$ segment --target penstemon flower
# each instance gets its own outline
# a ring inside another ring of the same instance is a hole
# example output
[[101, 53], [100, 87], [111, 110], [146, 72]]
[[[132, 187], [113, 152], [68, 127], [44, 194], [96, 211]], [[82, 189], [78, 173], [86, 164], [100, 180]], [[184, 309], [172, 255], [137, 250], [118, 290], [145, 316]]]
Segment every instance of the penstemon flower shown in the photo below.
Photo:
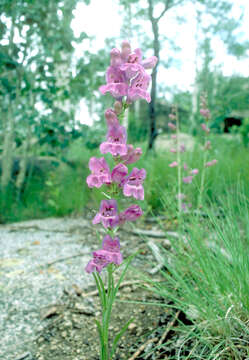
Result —
[[[115, 337], [111, 348], [110, 348], [108, 331], [112, 307], [122, 280], [134, 255], [124, 260], [120, 248], [120, 241], [116, 234], [118, 228], [127, 222], [134, 221], [142, 215], [142, 210], [138, 204], [132, 204], [122, 211], [118, 213], [118, 200], [120, 196], [133, 197], [137, 200], [144, 200], [144, 190], [143, 185], [146, 175], [146, 170], [134, 167], [130, 172], [127, 166], [139, 160], [142, 154], [141, 148], [134, 148], [132, 144], [127, 144], [127, 135], [125, 127], [120, 123], [125, 111], [133, 101], [142, 98], [149, 102], [150, 96], [148, 89], [151, 78], [145, 69], [151, 69], [157, 64], [157, 57], [153, 57], [143, 60], [141, 49], [136, 49], [132, 52], [131, 47], [128, 41], [123, 41], [121, 51], [115, 48], [110, 51], [110, 65], [106, 72], [106, 84], [99, 89], [102, 94], [110, 93], [115, 100], [113, 109], [106, 109], [105, 114], [107, 129], [106, 140], [99, 145], [101, 154], [111, 153], [114, 165], [111, 170], [104, 157], [98, 158], [92, 157], [89, 162], [91, 173], [87, 178], [87, 183], [90, 188], [95, 187], [99, 188], [105, 185], [106, 189], [102, 194], [108, 198], [101, 201], [99, 210], [93, 220], [93, 224], [102, 224], [106, 233], [103, 240], [101, 249], [93, 252], [93, 257], [88, 263], [85, 269], [88, 273], [92, 273], [94, 277], [99, 293], [102, 309], [102, 323], [96, 321], [100, 339], [100, 360], [111, 360], [115, 353], [117, 343], [133, 319], [129, 320]], [[121, 266], [126, 263], [116, 284], [113, 275], [117, 267]], [[108, 273], [108, 282], [106, 287], [100, 274], [105, 268]]]

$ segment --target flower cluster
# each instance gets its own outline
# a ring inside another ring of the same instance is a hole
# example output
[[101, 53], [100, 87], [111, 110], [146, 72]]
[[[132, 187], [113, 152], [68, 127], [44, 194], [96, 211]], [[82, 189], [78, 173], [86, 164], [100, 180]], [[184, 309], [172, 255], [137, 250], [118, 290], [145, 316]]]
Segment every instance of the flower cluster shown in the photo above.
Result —
[[102, 94], [110, 93], [115, 98], [114, 109], [109, 108], [105, 112], [105, 116], [107, 128], [106, 140], [100, 144], [100, 150], [101, 154], [111, 153], [114, 161], [114, 166], [111, 170], [104, 157], [97, 158], [93, 156], [89, 162], [89, 168], [91, 173], [87, 178], [87, 183], [90, 188], [94, 187], [99, 188], [105, 185], [105, 192], [102, 193], [109, 199], [102, 200], [100, 206], [99, 211], [95, 216], [93, 220], [93, 224], [101, 223], [106, 231], [107, 235], [104, 238], [101, 250], [93, 252], [93, 257], [86, 267], [86, 271], [90, 273], [94, 271], [99, 272], [110, 263], [120, 265], [122, 261], [119, 238], [114, 236], [115, 232], [113, 229], [118, 227], [129, 221], [134, 221], [142, 215], [142, 209], [137, 204], [133, 204], [119, 213], [117, 200], [113, 197], [121, 195], [128, 197], [132, 197], [138, 200], [144, 200], [144, 192], [143, 183], [146, 177], [146, 170], [135, 167], [129, 172], [128, 165], [132, 164], [139, 160], [142, 154], [141, 148], [134, 148], [132, 144], [127, 144], [127, 133], [125, 127], [121, 125], [120, 121], [124, 112], [132, 102], [140, 98], [150, 101], [150, 95], [148, 92], [148, 88], [151, 77], [146, 71], [146, 69], [151, 69], [157, 64], [157, 58], [154, 56], [142, 61], [142, 54], [140, 49], [136, 49], [132, 52], [129, 42], [123, 41], [121, 51], [115, 48], [111, 50], [110, 56], [111, 60], [106, 73], [106, 85], [99, 87]]
[[142, 53], [140, 49], [135, 49], [132, 53], [131, 47], [128, 41], [123, 41], [121, 51], [115, 48], [111, 52], [110, 56], [111, 58], [110, 65], [107, 70], [106, 75], [106, 85], [101, 86], [100, 90], [102, 94], [106, 94], [108, 92], [116, 99], [120, 101], [126, 96], [126, 103], [129, 104], [138, 99], [142, 98], [149, 102], [150, 102], [150, 95], [147, 90], [151, 79], [151, 76], [144, 70], [151, 69], [157, 64], [157, 58], [153, 56], [142, 61]]

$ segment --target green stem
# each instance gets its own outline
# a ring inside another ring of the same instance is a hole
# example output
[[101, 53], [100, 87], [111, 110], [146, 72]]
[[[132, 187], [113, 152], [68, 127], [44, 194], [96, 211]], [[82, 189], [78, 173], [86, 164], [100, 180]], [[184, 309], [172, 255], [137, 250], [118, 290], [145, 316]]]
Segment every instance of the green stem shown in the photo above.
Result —
[[178, 216], [179, 218], [182, 210], [181, 187], [181, 165], [180, 146], [180, 137], [179, 120], [177, 110], [176, 111], [176, 126], [177, 144], [177, 169], [178, 187]]

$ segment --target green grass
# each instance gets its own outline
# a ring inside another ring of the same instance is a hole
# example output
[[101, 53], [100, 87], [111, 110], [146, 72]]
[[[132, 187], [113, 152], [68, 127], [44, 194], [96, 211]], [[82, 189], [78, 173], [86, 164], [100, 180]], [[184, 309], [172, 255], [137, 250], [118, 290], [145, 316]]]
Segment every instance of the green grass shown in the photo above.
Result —
[[249, 281], [249, 203], [242, 189], [237, 195], [228, 193], [219, 201], [219, 208], [212, 204], [203, 210], [209, 215], [207, 219], [189, 215], [182, 225], [181, 233], [184, 234], [178, 239], [172, 239], [172, 249], [168, 251], [164, 250], [165, 266], [167, 270], [161, 272], [165, 282], [151, 282], [151, 290], [164, 298], [166, 304], [170, 302], [170, 306], [182, 310], [194, 325], [179, 325], [178, 330], [180, 338], [176, 353], [172, 359], [246, 359], [248, 355], [249, 343], [249, 295], [248, 291]]

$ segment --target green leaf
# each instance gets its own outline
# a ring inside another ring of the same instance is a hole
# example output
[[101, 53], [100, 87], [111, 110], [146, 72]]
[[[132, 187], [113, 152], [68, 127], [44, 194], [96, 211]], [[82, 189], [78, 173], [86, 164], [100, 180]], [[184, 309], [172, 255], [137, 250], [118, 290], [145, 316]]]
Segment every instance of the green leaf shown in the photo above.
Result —
[[115, 353], [117, 345], [120, 339], [123, 335], [132, 321], [135, 319], [133, 318], [131, 318], [122, 328], [119, 333], [115, 336], [113, 343], [113, 345], [111, 351], [111, 359], [112, 357]]

